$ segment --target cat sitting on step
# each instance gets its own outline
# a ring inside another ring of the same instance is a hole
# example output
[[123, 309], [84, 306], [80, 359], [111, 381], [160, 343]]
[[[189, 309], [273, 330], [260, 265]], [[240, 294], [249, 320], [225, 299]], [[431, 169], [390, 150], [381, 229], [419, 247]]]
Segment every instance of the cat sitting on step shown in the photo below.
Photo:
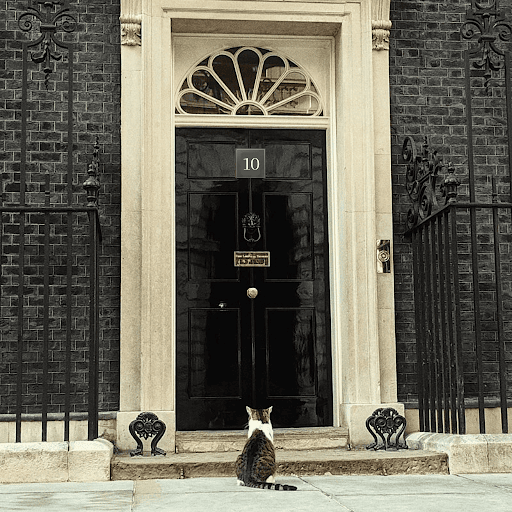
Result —
[[270, 419], [270, 415], [272, 407], [265, 409], [254, 409], [246, 407], [249, 417], [249, 426], [248, 439], [241, 454], [237, 458], [235, 468], [236, 466], [237, 481], [238, 485], [264, 489], [281, 490], [297, 490], [296, 486], [276, 484], [274, 477], [276, 469], [272, 425]]

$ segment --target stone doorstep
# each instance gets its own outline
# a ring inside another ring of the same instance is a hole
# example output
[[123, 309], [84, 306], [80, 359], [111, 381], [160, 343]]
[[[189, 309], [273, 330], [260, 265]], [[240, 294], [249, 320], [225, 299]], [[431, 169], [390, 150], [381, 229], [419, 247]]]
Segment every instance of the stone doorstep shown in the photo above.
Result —
[[[316, 428], [274, 429], [274, 444], [276, 449], [291, 450], [303, 450], [332, 449], [346, 448], [348, 441], [348, 430], [343, 428], [327, 427], [314, 427]], [[247, 430], [234, 431], [202, 431], [176, 432], [176, 453], [232, 452], [241, 451], [247, 439]]]
[[[448, 474], [448, 458], [446, 454], [419, 450], [379, 451], [328, 449], [330, 450], [280, 450], [275, 453], [278, 466], [277, 475], [285, 476], [296, 475], [300, 476], [323, 475], [351, 475]], [[232, 452], [211, 453], [185, 453], [157, 456], [131, 457], [127, 454], [117, 455], [112, 459], [111, 472], [111, 480], [133, 480], [172, 479], [202, 477], [234, 477], [235, 473], [234, 465], [237, 454]]]

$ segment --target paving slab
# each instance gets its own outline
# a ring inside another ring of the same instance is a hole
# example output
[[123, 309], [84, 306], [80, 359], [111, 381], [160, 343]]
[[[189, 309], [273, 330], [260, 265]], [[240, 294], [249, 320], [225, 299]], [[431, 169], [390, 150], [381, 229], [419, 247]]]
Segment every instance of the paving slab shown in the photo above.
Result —
[[278, 476], [279, 482], [298, 486], [298, 491], [280, 491], [253, 489], [237, 486], [235, 478], [196, 478], [192, 479], [123, 481], [84, 483], [24, 484], [10, 484], [0, 485], [0, 511], [80, 512], [85, 511], [118, 512], [194, 512], [198, 511], [217, 512], [260, 512], [265, 510], [283, 512], [312, 511], [335, 512], [425, 512], [452, 510], [483, 510], [495, 512], [509, 512], [512, 508], [512, 474], [479, 474], [475, 475], [423, 475], [365, 476]]
[[392, 499], [388, 496], [374, 496], [371, 502], [361, 497], [356, 496], [348, 497], [335, 497], [336, 501], [352, 512], [373, 512], [377, 511], [382, 512], [425, 512], [458, 510], [475, 511], [510, 512], [511, 508], [510, 497], [490, 495], [491, 494], [451, 494], [443, 495], [441, 500], [440, 496], [432, 495], [428, 495], [422, 496], [420, 500], [417, 495], [412, 495], [402, 494], [399, 499]]
[[[491, 487], [503, 488], [512, 491], [512, 473], [498, 473], [492, 474], [482, 474], [460, 475], [460, 478], [468, 481], [473, 482], [487, 486], [488, 488]], [[512, 504], [511, 509], [512, 511]]]
[[257, 489], [244, 489], [231, 491], [233, 492], [205, 493], [195, 491], [187, 493], [168, 493], [160, 495], [148, 494], [136, 494], [133, 507], [133, 512], [207, 511], [212, 512], [259, 512], [263, 510], [304, 512], [310, 512], [315, 509], [324, 512], [346, 512], [350, 510], [340, 503], [319, 491], [303, 492], [261, 490]]
[[414, 495], [425, 494], [439, 494], [470, 493], [474, 494], [485, 493], [488, 486], [485, 482], [480, 483], [456, 476], [444, 475], [393, 475], [391, 476], [322, 476], [302, 477], [303, 481], [307, 482], [316, 488], [328, 494], [338, 496], [374, 496], [385, 495], [392, 496], [406, 494]]
[[133, 491], [129, 490], [91, 491], [69, 492], [56, 492], [50, 489], [45, 492], [29, 492], [5, 493], [1, 494], [0, 510], [19, 511], [60, 512], [81, 511], [85, 510], [89, 511], [108, 512], [132, 512]]
[[9, 484], [0, 484], [0, 494], [15, 494], [20, 492], [29, 493], [51, 492], [60, 493], [93, 492], [128, 491], [132, 492], [134, 488], [134, 482], [130, 481], [104, 481], [99, 482], [69, 482], [47, 483], [31, 483]]
[[[237, 492], [253, 492], [255, 489], [237, 485], [235, 476], [228, 478], [202, 478], [171, 480], [145, 480], [135, 481], [135, 493], [139, 495], [148, 494], [189, 493], [210, 493]], [[305, 491], [317, 491], [318, 489], [302, 479], [297, 477], [281, 477], [277, 476], [276, 482], [281, 484], [294, 485], [300, 490]]]

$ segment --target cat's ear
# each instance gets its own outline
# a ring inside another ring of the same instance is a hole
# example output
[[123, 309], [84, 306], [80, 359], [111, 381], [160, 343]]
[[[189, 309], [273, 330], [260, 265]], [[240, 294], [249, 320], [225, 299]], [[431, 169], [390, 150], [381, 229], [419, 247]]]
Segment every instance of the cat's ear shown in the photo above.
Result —
[[271, 411], [272, 413], [273, 406], [270, 406], [268, 409], [268, 413], [270, 416]]
[[251, 408], [248, 406], [246, 406], [246, 410], [250, 418], [251, 414]]

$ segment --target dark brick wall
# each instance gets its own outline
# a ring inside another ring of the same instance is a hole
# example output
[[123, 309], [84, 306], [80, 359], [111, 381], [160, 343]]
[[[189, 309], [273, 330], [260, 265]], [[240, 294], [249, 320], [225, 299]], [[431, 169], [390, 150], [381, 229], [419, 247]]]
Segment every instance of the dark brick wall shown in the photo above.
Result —
[[[57, 31], [56, 39], [71, 42], [75, 44], [73, 114], [73, 203], [85, 205], [87, 200], [81, 184], [86, 180], [96, 135], [100, 145], [100, 211], [103, 239], [100, 251], [100, 410], [118, 410], [119, 400], [120, 199], [120, 67], [119, 0], [72, 0], [70, 8], [77, 21], [76, 31], [70, 35]], [[26, 199], [29, 204], [44, 204], [45, 174], [50, 175], [50, 198], [53, 205], [66, 203], [67, 141], [67, 50], [61, 49], [63, 57], [59, 62], [53, 61], [47, 90], [40, 66], [30, 61], [28, 67], [27, 120]], [[0, 0], [0, 166], [4, 206], [18, 204], [20, 193], [22, 56], [22, 41], [40, 34], [36, 22], [28, 35], [21, 31], [17, 22], [29, 3], [24, 1]], [[44, 216], [39, 214], [26, 215], [25, 243], [26, 243], [24, 303], [25, 320], [23, 394], [24, 412], [39, 412], [41, 403], [42, 345], [43, 264]], [[0, 414], [14, 412], [16, 386], [15, 369], [16, 364], [18, 287], [19, 281], [19, 214], [5, 214], [2, 219], [2, 252], [0, 336]], [[49, 412], [60, 412], [63, 400], [63, 363], [67, 323], [65, 310], [66, 298], [66, 215], [52, 215], [50, 235], [50, 347], [49, 363], [51, 400]], [[88, 336], [87, 219], [86, 214], [73, 214], [73, 240], [72, 365], [72, 388], [74, 411], [85, 410], [87, 399]]]
[[[416, 397], [415, 339], [412, 256], [410, 244], [403, 239], [405, 219], [410, 203], [405, 188], [405, 167], [401, 161], [401, 145], [406, 135], [413, 135], [420, 144], [425, 135], [446, 161], [453, 161], [463, 185], [460, 189], [461, 196], [467, 195], [467, 161], [463, 53], [468, 44], [460, 38], [460, 29], [471, 1], [392, 0], [390, 54], [394, 244], [397, 355], [399, 400], [413, 403]], [[74, 201], [83, 204], [85, 199], [82, 187], [96, 134], [101, 144], [101, 187], [100, 200], [103, 235], [100, 264], [101, 306], [100, 401], [102, 410], [116, 410], [118, 406], [119, 370], [120, 198], [120, 93], [119, 0], [73, 0], [70, 5], [78, 20], [76, 32], [67, 38], [76, 42], [74, 116]], [[27, 139], [27, 199], [35, 204], [44, 201], [44, 173], [50, 172], [52, 202], [63, 201], [67, 146], [65, 57], [63, 61], [56, 63], [46, 92], [39, 66], [30, 63], [29, 116]], [[21, 120], [21, 41], [27, 37], [18, 26], [17, 20], [26, 7], [25, 1], [0, 0], [0, 163], [4, 203], [15, 204], [19, 197]], [[507, 201], [509, 188], [505, 106], [502, 89], [494, 88], [490, 97], [479, 80], [474, 82], [475, 162], [478, 166], [476, 186], [480, 201], [490, 199], [489, 174], [499, 176], [500, 198]], [[17, 288], [18, 218], [6, 216], [3, 225], [2, 285], [0, 337], [0, 414], [13, 411], [15, 384], [16, 333], [13, 327], [13, 314], [17, 307], [15, 292]], [[24, 299], [29, 316], [26, 325], [35, 340], [26, 342], [24, 403], [26, 412], [35, 412], [40, 401], [41, 325], [34, 319], [41, 305], [40, 258], [42, 219], [33, 218], [25, 238], [33, 251]], [[52, 284], [51, 361], [55, 398], [52, 411], [59, 411], [62, 395], [62, 364], [64, 320], [62, 316], [63, 270], [66, 262], [63, 233], [65, 218], [54, 216], [51, 237], [55, 274]], [[83, 220], [76, 218], [73, 286], [75, 297], [73, 327], [76, 336], [73, 359], [76, 410], [83, 408], [87, 387], [86, 366], [88, 355], [84, 344], [87, 334], [85, 295], [87, 288], [80, 265], [83, 260]], [[500, 6], [510, 20], [512, 0], [501, 0]], [[480, 240], [484, 243], [489, 219], [481, 218]], [[503, 234], [510, 234], [510, 225], [504, 218]], [[504, 283], [508, 298], [512, 295], [510, 283]], [[489, 265], [489, 256], [483, 256], [482, 265]], [[495, 356], [490, 349], [488, 359], [491, 364]], [[470, 273], [464, 279], [469, 283]]]
[[[446, 162], [453, 162], [462, 185], [459, 189], [459, 200], [468, 200], [466, 105], [465, 88], [464, 53], [469, 43], [461, 38], [460, 30], [471, 2], [467, 0], [453, 0], [442, 2], [430, 0], [406, 1], [391, 0], [391, 7], [390, 72], [391, 98], [394, 253], [397, 360], [399, 400], [412, 403], [416, 400], [416, 362], [412, 248], [402, 235], [405, 230], [406, 216], [411, 204], [405, 188], [405, 168], [401, 156], [401, 147], [406, 135], [412, 135], [420, 145], [426, 135], [432, 149], [436, 149]], [[490, 91], [485, 89], [481, 72], [472, 72], [472, 92], [473, 104], [475, 181], [477, 201], [491, 201], [490, 175], [496, 175], [500, 201], [508, 201], [510, 197], [510, 176], [508, 166], [508, 154], [506, 105], [502, 74], [499, 80], [491, 82]], [[490, 244], [491, 218], [480, 213], [477, 220], [478, 228], [479, 264], [483, 286], [482, 290], [483, 336], [485, 369], [490, 373], [486, 383], [486, 393], [491, 395], [497, 391], [497, 353], [495, 340], [496, 336], [495, 298], [491, 290], [494, 278], [492, 246]], [[462, 299], [463, 309], [463, 332], [465, 336], [465, 369], [468, 373], [466, 390], [469, 395], [475, 392], [474, 380], [474, 346], [469, 341], [474, 328], [472, 316], [470, 251], [468, 243], [469, 221], [466, 215], [458, 221], [460, 234]], [[504, 253], [504, 287], [507, 318], [505, 325], [507, 343], [512, 342], [510, 310], [511, 306], [510, 241], [511, 226], [509, 213], [501, 217], [501, 248]], [[500, 7], [507, 20], [511, 21], [511, 0], [501, 0]]]

